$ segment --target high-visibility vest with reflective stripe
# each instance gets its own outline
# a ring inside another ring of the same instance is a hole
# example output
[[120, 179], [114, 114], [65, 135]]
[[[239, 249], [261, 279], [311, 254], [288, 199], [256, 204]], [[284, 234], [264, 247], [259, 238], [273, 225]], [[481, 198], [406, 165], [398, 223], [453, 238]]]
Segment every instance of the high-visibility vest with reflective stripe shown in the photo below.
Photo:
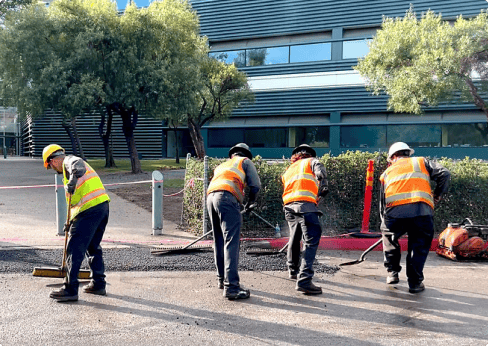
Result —
[[284, 205], [294, 202], [306, 202], [317, 203], [317, 199], [319, 183], [314, 173], [313, 174], [311, 163], [314, 158], [308, 158], [295, 161], [282, 176], [282, 181], [284, 186], [283, 199]]
[[244, 198], [245, 179], [246, 175], [243, 169], [243, 162], [248, 158], [235, 156], [217, 167], [214, 172], [214, 176], [211, 181], [206, 194], [216, 191], [227, 191], [233, 194], [242, 205]]
[[[84, 162], [86, 170], [85, 174], [82, 177], [78, 178], [75, 191], [72, 196], [71, 201], [71, 210], [70, 221], [80, 213], [88, 209], [106, 201], [111, 201], [105, 190], [101, 180], [98, 175], [88, 163]], [[63, 163], [63, 168], [64, 184], [66, 185], [68, 182], [66, 170]], [[66, 197], [68, 200], [68, 196], [66, 193]]]
[[407, 204], [422, 202], [427, 204], [434, 208], [433, 196], [430, 184], [430, 176], [425, 166], [424, 157], [414, 157], [410, 158], [403, 158], [398, 160], [394, 163], [381, 175], [380, 180], [384, 186], [386, 207], [392, 207]]

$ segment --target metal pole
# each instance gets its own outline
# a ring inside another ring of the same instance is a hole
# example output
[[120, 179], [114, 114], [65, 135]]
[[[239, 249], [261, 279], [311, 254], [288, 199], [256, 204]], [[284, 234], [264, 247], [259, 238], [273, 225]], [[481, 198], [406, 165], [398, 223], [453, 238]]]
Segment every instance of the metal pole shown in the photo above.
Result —
[[203, 230], [202, 234], [205, 234], [207, 231], [207, 217], [208, 213], [207, 212], [206, 199], [208, 183], [207, 181], [208, 179], [208, 173], [207, 175], [208, 167], [208, 156], [204, 156], [204, 163], [203, 190]]
[[159, 171], [153, 171], [152, 174], [152, 223], [153, 235], [162, 235], [163, 223], [162, 218], [163, 196], [163, 174]]
[[8, 158], [7, 157], [6, 146], [6, 113], [5, 108], [3, 108], [4, 118], [4, 123], [3, 140], [3, 147], [4, 159]]
[[60, 174], [55, 174], [55, 182], [56, 204], [56, 208], [57, 230], [57, 235], [64, 235], [64, 225], [66, 221], [67, 217], [67, 205], [65, 192], [63, 184], [63, 176]]

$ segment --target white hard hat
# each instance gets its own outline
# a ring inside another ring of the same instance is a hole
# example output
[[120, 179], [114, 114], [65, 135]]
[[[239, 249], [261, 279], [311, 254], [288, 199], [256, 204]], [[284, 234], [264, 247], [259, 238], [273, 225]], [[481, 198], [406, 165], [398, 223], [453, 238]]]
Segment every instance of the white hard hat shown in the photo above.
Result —
[[414, 154], [414, 150], [409, 147], [406, 143], [402, 142], [396, 142], [390, 146], [388, 154], [388, 160], [390, 160], [393, 155], [397, 152], [400, 151], [404, 151], [408, 150], [410, 152], [410, 156]]

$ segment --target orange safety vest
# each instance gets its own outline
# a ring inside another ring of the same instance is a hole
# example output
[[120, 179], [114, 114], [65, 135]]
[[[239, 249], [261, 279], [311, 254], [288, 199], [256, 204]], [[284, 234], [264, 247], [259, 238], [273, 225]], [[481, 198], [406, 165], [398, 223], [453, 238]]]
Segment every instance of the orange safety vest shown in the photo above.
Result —
[[214, 174], [207, 191], [207, 195], [215, 191], [227, 191], [233, 194], [242, 205], [244, 198], [245, 179], [246, 175], [243, 169], [243, 161], [249, 158], [236, 156], [221, 164], [215, 169]]
[[394, 163], [381, 175], [380, 180], [384, 186], [386, 207], [392, 207], [407, 204], [422, 202], [427, 204], [434, 208], [433, 196], [430, 184], [430, 176], [425, 166], [424, 157], [412, 157], [410, 158], [401, 158]]
[[292, 164], [282, 176], [282, 180], [284, 187], [283, 198], [283, 202], [285, 205], [293, 202], [310, 202], [316, 204], [317, 202], [319, 183], [312, 170], [311, 161], [315, 158], [308, 158], [299, 160]]
[[[86, 171], [82, 177], [78, 178], [75, 191], [71, 199], [71, 217], [70, 221], [74, 219], [79, 213], [104, 202], [110, 200], [98, 175], [88, 163], [84, 162]], [[67, 174], [63, 161], [63, 174], [64, 178], [63, 181], [65, 185], [68, 183]], [[66, 199], [68, 197], [66, 193]]]

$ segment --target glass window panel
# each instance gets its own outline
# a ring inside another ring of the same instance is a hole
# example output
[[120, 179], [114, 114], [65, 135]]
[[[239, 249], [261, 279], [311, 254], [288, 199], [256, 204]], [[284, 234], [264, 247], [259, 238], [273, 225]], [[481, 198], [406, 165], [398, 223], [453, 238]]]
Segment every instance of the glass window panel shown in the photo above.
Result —
[[488, 146], [488, 123], [475, 123], [473, 124], [447, 124], [442, 126], [442, 146], [447, 147], [477, 147]]
[[209, 56], [216, 59], [227, 63], [230, 64], [234, 63], [236, 67], [244, 67], [245, 65], [245, 51], [243, 50], [239, 50], [237, 51], [213, 52], [209, 53]]
[[293, 147], [302, 144], [307, 144], [313, 147], [329, 147], [330, 131], [330, 127], [297, 127], [290, 129], [290, 135], [294, 134], [294, 138], [290, 138], [290, 143], [294, 143]]
[[341, 140], [340, 138], [341, 147], [346, 148], [375, 148], [386, 147], [386, 126], [342, 126], [341, 129]]
[[439, 147], [441, 144], [441, 125], [388, 125], [387, 130], [388, 146], [399, 141], [407, 143], [410, 147]]
[[286, 128], [270, 128], [266, 129], [245, 129], [245, 138], [244, 142], [250, 146], [251, 148], [255, 147], [276, 148], [286, 147]]
[[289, 62], [289, 46], [284, 47], [268, 48], [251, 49], [247, 50], [246, 58], [247, 60], [247, 66], [256, 66], [276, 64], [287, 63]]
[[231, 147], [240, 142], [244, 142], [244, 129], [208, 129], [208, 146], [212, 148], [219, 147]]
[[344, 41], [343, 44], [343, 59], [353, 59], [361, 57], [364, 57], [369, 52], [369, 48], [367, 42], [371, 40], [355, 40], [353, 41]]
[[324, 60], [331, 60], [331, 43], [321, 43], [319, 44], [314, 44], [291, 46], [290, 49], [290, 63], [299, 62], [304, 62]]

